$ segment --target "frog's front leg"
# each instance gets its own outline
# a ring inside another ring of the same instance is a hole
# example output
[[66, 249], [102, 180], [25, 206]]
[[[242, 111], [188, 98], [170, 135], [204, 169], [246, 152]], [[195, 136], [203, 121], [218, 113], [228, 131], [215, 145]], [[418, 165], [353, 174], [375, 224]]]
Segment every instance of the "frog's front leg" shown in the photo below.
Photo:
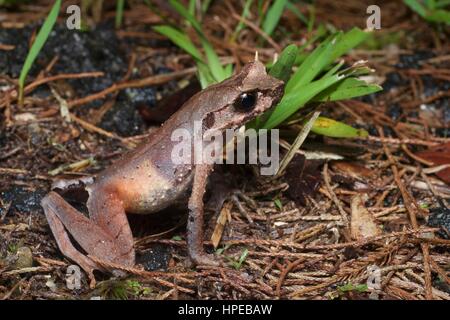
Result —
[[91, 286], [94, 280], [93, 275], [93, 269], [103, 269], [85, 255], [77, 250], [70, 241], [67, 232], [72, 235], [75, 240], [83, 249], [89, 255], [94, 256], [100, 260], [126, 266], [130, 266], [134, 265], [134, 257], [133, 240], [130, 228], [121, 201], [113, 193], [101, 192], [97, 192], [100, 194], [91, 195], [87, 204], [91, 220], [79, 212], [63, 199], [60, 195], [55, 192], [50, 192], [41, 202], [49, 224], [59, 247], [63, 254], [77, 263], [86, 271], [91, 280]]
[[187, 237], [188, 253], [191, 260], [198, 265], [208, 265], [217, 266], [221, 264], [217, 261], [213, 260], [213, 256], [205, 254], [203, 246], [203, 197], [205, 192], [208, 176], [214, 166], [207, 164], [200, 164], [195, 167], [192, 191], [188, 204], [189, 214], [187, 225]]

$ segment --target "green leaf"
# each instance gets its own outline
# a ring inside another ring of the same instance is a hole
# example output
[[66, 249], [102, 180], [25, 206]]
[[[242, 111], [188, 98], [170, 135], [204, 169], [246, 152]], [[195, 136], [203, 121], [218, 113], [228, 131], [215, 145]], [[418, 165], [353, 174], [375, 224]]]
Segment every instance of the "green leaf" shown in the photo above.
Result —
[[439, 2], [433, 1], [426, 1], [422, 3], [416, 0], [404, 0], [404, 3], [423, 18], [430, 22], [443, 23], [450, 24], [450, 11], [442, 9], [440, 9], [446, 6], [450, 3], [448, 0], [444, 0]]
[[339, 122], [335, 120], [323, 117], [319, 117], [315, 122], [311, 130], [314, 133], [330, 137], [339, 138], [365, 137], [369, 135], [366, 130], [362, 129], [356, 129], [346, 124]]
[[231, 244], [226, 244], [228, 245], [223, 246], [225, 247], [219, 248], [214, 252], [218, 255], [220, 255], [224, 253], [224, 251], [225, 251], [231, 247]]
[[191, 24], [199, 35], [204, 36], [200, 23], [197, 20], [178, 0], [169, 0], [170, 5], [184, 18]]
[[286, 4], [287, 9], [289, 10], [306, 25], [308, 25], [308, 20], [294, 4], [289, 1]]
[[192, 42], [189, 37], [182, 32], [170, 26], [164, 25], [159, 26], [154, 26], [153, 29], [157, 32], [167, 37], [179, 47], [186, 51], [189, 54], [198, 62], [203, 62], [204, 64], [203, 58], [201, 54]]
[[117, 0], [116, 7], [115, 26], [116, 28], [120, 28], [122, 23], [123, 17], [124, 8], [125, 0]]
[[271, 7], [269, 9], [264, 19], [262, 26], [263, 31], [268, 35], [270, 36], [277, 25], [282, 15], [287, 2], [287, 0], [275, 0]]
[[197, 65], [198, 69], [199, 82], [200, 82], [202, 89], [203, 89], [216, 82], [216, 81], [212, 75], [211, 74], [209, 69], [206, 65], [198, 63]]
[[203, 0], [201, 6], [202, 13], [205, 14], [208, 10], [212, 1], [213, 0]]
[[367, 284], [360, 284], [354, 285], [351, 283], [349, 283], [342, 286], [338, 286], [337, 290], [338, 289], [341, 293], [342, 292], [356, 291], [361, 293], [366, 292], [368, 291], [368, 287]]
[[44, 45], [50, 34], [57, 19], [61, 5], [61, 0], [56, 0], [51, 10], [38, 33], [34, 42], [27, 56], [21, 71], [19, 79], [19, 100], [21, 104], [23, 101], [23, 93], [25, 81], [29, 71], [31, 68], [36, 58]]
[[224, 68], [226, 75], [227, 73], [227, 78], [231, 77], [233, 73], [233, 64], [229, 63], [231, 64], [226, 65]]
[[196, 0], [189, 0], [188, 11], [190, 14], [194, 16], [195, 14], [196, 4]]
[[[241, 18], [246, 18], [250, 12], [250, 8], [253, 2], [253, 0], [246, 0], [241, 16]], [[237, 25], [233, 34], [232, 39], [235, 39], [236, 37], [239, 33], [244, 27], [245, 26], [244, 22], [240, 21], [239, 21], [238, 25]]]
[[307, 29], [309, 33], [312, 32], [312, 31], [314, 27], [316, 16], [316, 9], [315, 5], [309, 5], [308, 8], [310, 13], [309, 17], [308, 26], [307, 24]]
[[287, 119], [302, 107], [315, 96], [325, 89], [341, 80], [343, 77], [339, 75], [333, 75], [333, 76], [322, 78], [310, 83], [299, 89], [284, 95], [280, 103], [275, 108], [272, 114], [262, 127], [270, 130], [271, 129], [277, 126]]
[[[291, 74], [292, 68], [295, 62], [298, 53], [298, 49], [296, 45], [292, 44], [284, 49], [275, 64], [270, 68], [269, 75], [284, 81], [286, 84]], [[249, 128], [258, 128], [261, 123], [265, 123], [270, 117], [276, 108], [273, 108], [262, 115], [258, 117], [246, 125]]]
[[436, 2], [435, 7], [436, 9], [443, 8], [449, 5], [450, 5], [450, 0], [443, 0]]
[[202, 39], [202, 44], [204, 48], [207, 59], [209, 69], [216, 82], [219, 82], [226, 79], [228, 76], [222, 65], [218, 56], [214, 50], [211, 44], [205, 39]]
[[450, 24], [450, 11], [449, 11], [438, 9], [439, 10], [435, 10], [425, 16], [426, 19], [433, 22], [443, 23]]
[[347, 53], [352, 49], [356, 47], [369, 38], [371, 34], [370, 32], [364, 31], [356, 27], [347, 32], [341, 35], [333, 49], [333, 51], [329, 61], [330, 63], [343, 55]]
[[246, 259], [249, 253], [248, 249], [246, 247], [242, 253], [237, 264], [235, 266], [236, 269], [240, 269], [242, 265]]
[[169, 0], [170, 5], [184, 18], [193, 26], [197, 33], [200, 37], [202, 45], [205, 51], [205, 54], [207, 58], [207, 63], [211, 74], [214, 78], [215, 82], [219, 82], [223, 80], [227, 77], [226, 73], [221, 64], [218, 56], [204, 34], [204, 33], [200, 24], [194, 16], [177, 0]]
[[281, 210], [282, 208], [282, 204], [281, 200], [277, 198], [277, 199], [274, 200], [274, 203], [277, 208]]
[[269, 74], [274, 77], [287, 82], [290, 76], [296, 57], [298, 53], [298, 49], [296, 45], [291, 44], [283, 50], [275, 64], [270, 68]]
[[356, 78], [350, 77], [332, 86], [321, 92], [313, 98], [313, 101], [324, 102], [341, 100], [348, 99], [365, 95], [377, 92], [382, 90], [381, 86], [374, 84], [368, 84], [364, 81], [360, 80]]
[[335, 40], [336, 42], [335, 36], [330, 36], [315, 49], [303, 62], [300, 66], [295, 72], [290, 79], [286, 85], [285, 91], [288, 93], [305, 85], [311, 82], [329, 63]]
[[341, 61], [338, 63], [329, 70], [324, 76], [325, 77], [326, 77], [336, 74], [340, 68], [341, 68], [344, 63], [344, 61]]
[[404, 3], [408, 6], [414, 11], [418, 14], [423, 17], [425, 17], [427, 13], [425, 7], [423, 7], [419, 1], [415, 0], [404, 0]]

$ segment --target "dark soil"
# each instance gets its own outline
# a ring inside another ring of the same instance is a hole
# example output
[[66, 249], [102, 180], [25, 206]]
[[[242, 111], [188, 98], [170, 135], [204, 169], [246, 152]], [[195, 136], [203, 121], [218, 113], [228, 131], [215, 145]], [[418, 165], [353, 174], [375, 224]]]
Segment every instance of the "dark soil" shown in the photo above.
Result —
[[[123, 276], [114, 272], [96, 273], [98, 285], [92, 290], [83, 276], [80, 289], [71, 290], [66, 287], [66, 269], [73, 263], [60, 253], [39, 203], [55, 179], [86, 177], [97, 173], [139, 143], [200, 88], [193, 75], [170, 79], [164, 84], [123, 89], [71, 107], [72, 122], [60, 116], [60, 104], [54, 92], [69, 103], [85, 98], [118, 84], [183, 70], [194, 65], [192, 60], [168, 41], [151, 31], [151, 26], [162, 22], [145, 7], [129, 5], [124, 26], [118, 31], [113, 26], [114, 7], [105, 7], [104, 17], [88, 31], [70, 31], [59, 21], [31, 70], [26, 83], [54, 75], [104, 72], [103, 76], [51, 81], [27, 93], [23, 107], [15, 100], [2, 104], [15, 87], [32, 38], [42, 21], [35, 11], [45, 12], [47, 6], [36, 0], [36, 8], [9, 9], [0, 28], [0, 299], [88, 299], [92, 297], [142, 299], [368, 299], [372, 291], [355, 289], [367, 283], [368, 268], [374, 265], [382, 269], [383, 286], [377, 293], [380, 299], [450, 299], [449, 281], [450, 265], [449, 243], [450, 217], [448, 206], [450, 169], [438, 167], [448, 165], [450, 110], [449, 104], [450, 72], [448, 32], [421, 20], [400, 3], [386, 2], [386, 26], [375, 35], [376, 50], [367, 44], [345, 56], [346, 66], [358, 60], [368, 60], [384, 90], [376, 94], [322, 106], [322, 115], [368, 130], [370, 137], [362, 139], [332, 139], [311, 134], [283, 175], [275, 180], [258, 175], [252, 166], [223, 166], [210, 181], [206, 200], [236, 191], [235, 196], [226, 199], [220, 211], [208, 208], [205, 219], [205, 247], [226, 265], [219, 268], [194, 268], [188, 264], [185, 239], [186, 207], [172, 208], [151, 217], [130, 216], [137, 255], [137, 265]], [[250, 60], [258, 48], [262, 61], [268, 62], [276, 51], [249, 28], [232, 45], [223, 41], [229, 29], [234, 30], [236, 22], [230, 15], [230, 5], [237, 13], [241, 10], [237, 0], [226, 5], [221, 2], [213, 6], [204, 21], [204, 27], [221, 57], [230, 58], [238, 65]], [[317, 2], [317, 23], [331, 23], [338, 29], [364, 24], [361, 15], [369, 1], [349, 1], [337, 9], [335, 0]], [[305, 26], [288, 12], [280, 21], [281, 29], [272, 36], [280, 47], [293, 42], [301, 43], [310, 36]], [[366, 225], [373, 223], [379, 232], [375, 237], [355, 238], [355, 228], [345, 221], [365, 212]], [[299, 126], [295, 124], [281, 128], [282, 137], [288, 146], [297, 137]], [[217, 250], [212, 247], [210, 240], [221, 220], [226, 221]], [[71, 203], [86, 214], [83, 194], [72, 194]], [[384, 43], [384, 36], [396, 34], [394, 42]], [[14, 46], [13, 50], [3, 50], [1, 45]], [[214, 16], [222, 17], [219, 24]]]

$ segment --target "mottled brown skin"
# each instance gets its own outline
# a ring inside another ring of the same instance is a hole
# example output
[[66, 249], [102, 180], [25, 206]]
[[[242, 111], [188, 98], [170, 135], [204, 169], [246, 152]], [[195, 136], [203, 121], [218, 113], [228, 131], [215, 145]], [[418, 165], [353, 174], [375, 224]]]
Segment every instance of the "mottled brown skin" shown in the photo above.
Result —
[[[202, 121], [203, 134], [217, 130], [221, 132], [228, 128], [236, 129], [268, 109], [280, 100], [283, 92], [283, 82], [267, 75], [263, 65], [259, 62], [253, 62], [246, 65], [240, 73], [218, 84], [211, 86], [195, 95], [177, 112], [172, 116], [143, 144], [135, 150], [127, 154], [85, 185], [89, 195], [87, 203], [90, 218], [86, 217], [75, 209], [53, 190], [41, 201], [49, 224], [59, 247], [63, 254], [80, 265], [88, 274], [91, 280], [91, 286], [95, 284], [92, 270], [103, 269], [87, 256], [76, 249], [69, 239], [68, 232], [89, 256], [93, 256], [101, 260], [126, 266], [134, 266], [135, 258], [132, 233], [125, 213], [148, 214], [160, 211], [191, 192], [188, 204], [189, 216], [187, 227], [187, 242], [190, 259], [196, 264], [205, 265], [218, 265], [216, 261], [204, 253], [202, 244], [203, 234], [203, 197], [207, 182], [207, 178], [212, 169], [210, 164], [189, 164], [175, 165], [171, 160], [171, 150], [175, 143], [171, 139], [172, 131], [178, 128], [185, 128], [193, 135], [193, 121]], [[248, 91], [258, 96], [252, 109], [244, 110], [237, 107], [240, 96]]]

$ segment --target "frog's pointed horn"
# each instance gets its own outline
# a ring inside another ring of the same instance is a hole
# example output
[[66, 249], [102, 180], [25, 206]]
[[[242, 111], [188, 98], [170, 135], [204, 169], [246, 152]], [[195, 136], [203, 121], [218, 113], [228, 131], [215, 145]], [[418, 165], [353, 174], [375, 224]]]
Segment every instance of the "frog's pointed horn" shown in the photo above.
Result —
[[259, 55], [258, 51], [255, 51], [255, 56], [254, 60], [255, 62], [259, 61]]

